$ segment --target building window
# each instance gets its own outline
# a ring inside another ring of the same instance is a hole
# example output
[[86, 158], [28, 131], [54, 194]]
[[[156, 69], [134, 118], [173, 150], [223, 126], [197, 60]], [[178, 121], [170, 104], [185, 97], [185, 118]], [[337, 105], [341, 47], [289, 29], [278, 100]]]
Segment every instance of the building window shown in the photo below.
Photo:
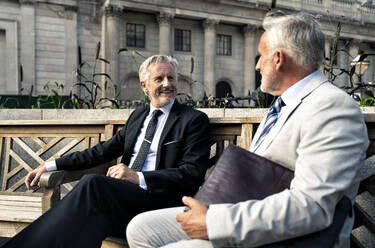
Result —
[[175, 50], [177, 51], [181, 51], [190, 52], [191, 50], [191, 31], [189, 30], [175, 29]]
[[222, 55], [231, 56], [232, 54], [232, 50], [231, 37], [232, 36], [228, 35], [217, 34], [216, 41], [216, 54], [218, 55]]
[[135, 47], [144, 48], [145, 46], [145, 25], [141, 24], [137, 24], [127, 23], [126, 28], [126, 45], [129, 47]]

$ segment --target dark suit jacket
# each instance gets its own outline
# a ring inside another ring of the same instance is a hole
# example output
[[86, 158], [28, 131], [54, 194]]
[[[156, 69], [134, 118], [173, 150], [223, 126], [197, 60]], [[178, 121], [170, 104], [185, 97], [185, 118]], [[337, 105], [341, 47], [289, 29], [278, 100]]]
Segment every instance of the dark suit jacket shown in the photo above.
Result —
[[[172, 194], [179, 197], [183, 195], [193, 195], [198, 189], [203, 182], [208, 163], [210, 147], [209, 138], [209, 122], [208, 117], [204, 113], [180, 104], [175, 101], [161, 135], [156, 160], [156, 171], [143, 172], [149, 193], [168, 194]], [[62, 157], [56, 160], [56, 165], [58, 170], [77, 170], [90, 168], [113, 160], [122, 155], [122, 163], [128, 165], [139, 133], [145, 119], [149, 112], [149, 107], [145, 107], [136, 110], [131, 114], [124, 127], [109, 140], [105, 142], [101, 142], [93, 147], [80, 152], [76, 152]]]

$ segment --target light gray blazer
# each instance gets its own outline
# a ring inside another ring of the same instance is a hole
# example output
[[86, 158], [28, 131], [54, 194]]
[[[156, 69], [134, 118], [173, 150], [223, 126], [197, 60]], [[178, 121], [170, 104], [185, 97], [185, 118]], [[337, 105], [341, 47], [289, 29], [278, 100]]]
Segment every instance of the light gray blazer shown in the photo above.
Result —
[[[207, 223], [209, 238], [215, 246], [230, 246], [234, 244], [241, 244], [247, 247], [253, 247], [302, 235], [323, 229], [331, 223], [336, 204], [345, 193], [353, 202], [358, 189], [359, 182], [357, 178], [358, 171], [363, 162], [368, 144], [367, 132], [363, 116], [358, 105], [345, 92], [331, 84], [322, 73], [312, 79], [298, 96], [294, 105], [284, 107], [283, 112], [280, 118], [256, 150], [256, 153], [281, 164], [295, 171], [295, 177], [292, 181], [290, 189], [268, 197], [261, 201], [251, 200], [235, 204], [219, 204], [210, 206], [207, 215]], [[349, 238], [354, 219], [348, 217], [336, 243], [336, 247], [349, 247]], [[256, 133], [250, 150], [254, 149], [254, 145], [264, 125], [264, 119]]]

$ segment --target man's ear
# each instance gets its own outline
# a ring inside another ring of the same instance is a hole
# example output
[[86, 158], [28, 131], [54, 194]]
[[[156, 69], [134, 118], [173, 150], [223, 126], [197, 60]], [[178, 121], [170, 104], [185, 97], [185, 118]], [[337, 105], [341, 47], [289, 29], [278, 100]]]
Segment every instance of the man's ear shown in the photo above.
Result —
[[286, 61], [284, 60], [286, 59], [285, 54], [282, 50], [276, 50], [276, 52], [274, 54], [274, 59], [275, 69], [277, 70], [281, 70], [284, 65]]
[[142, 81], [140, 81], [140, 86], [143, 92], [146, 94], [145, 88], [146, 90], [146, 83]]

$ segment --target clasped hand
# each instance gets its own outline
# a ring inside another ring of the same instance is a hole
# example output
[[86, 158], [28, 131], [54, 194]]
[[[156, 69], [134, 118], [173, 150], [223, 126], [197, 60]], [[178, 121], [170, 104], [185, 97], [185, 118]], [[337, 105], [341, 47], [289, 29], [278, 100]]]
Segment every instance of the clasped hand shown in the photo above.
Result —
[[208, 208], [197, 200], [191, 197], [183, 197], [183, 203], [191, 209], [176, 216], [176, 220], [180, 223], [181, 227], [185, 232], [191, 239], [208, 239], [208, 236], [206, 224], [206, 217]]
[[128, 181], [133, 183], [139, 185], [139, 178], [137, 173], [133, 170], [127, 167], [125, 164], [121, 163], [120, 163], [109, 168], [107, 172], [106, 176], [114, 178]]

